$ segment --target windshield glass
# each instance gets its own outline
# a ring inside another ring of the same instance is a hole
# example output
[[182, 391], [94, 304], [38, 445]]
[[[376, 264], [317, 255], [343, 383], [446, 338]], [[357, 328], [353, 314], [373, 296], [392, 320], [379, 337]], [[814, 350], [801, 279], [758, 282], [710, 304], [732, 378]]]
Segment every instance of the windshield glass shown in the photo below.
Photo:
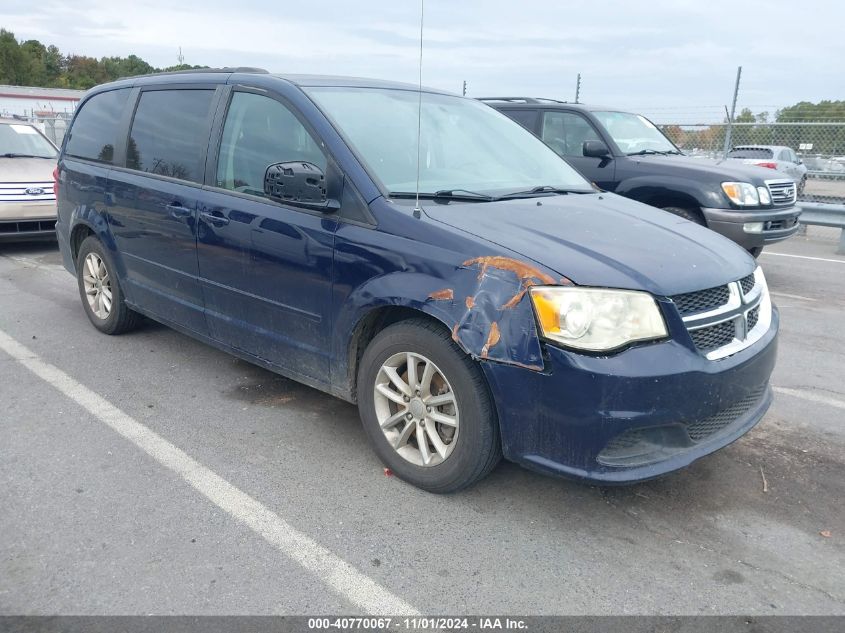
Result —
[[594, 116], [598, 119], [619, 147], [621, 151], [628, 154], [647, 151], [679, 153], [677, 149], [656, 126], [643, 116], [631, 113], [607, 111], [593, 112]]
[[773, 151], [765, 148], [737, 148], [730, 151], [727, 156], [730, 158], [767, 159], [773, 158]]
[[[564, 190], [593, 191], [588, 182], [537, 138], [513, 121], [478, 101], [449, 95], [422, 93], [419, 175], [421, 193], [430, 195], [439, 191], [461, 191], [494, 195], [546, 186]], [[416, 191], [417, 162], [418, 92], [405, 90], [338, 87], [319, 87], [306, 90], [329, 117], [388, 191], [394, 194]]]
[[0, 123], [0, 157], [7, 154], [31, 156], [46, 158], [54, 158], [58, 155], [55, 149], [35, 128], [28, 124]]

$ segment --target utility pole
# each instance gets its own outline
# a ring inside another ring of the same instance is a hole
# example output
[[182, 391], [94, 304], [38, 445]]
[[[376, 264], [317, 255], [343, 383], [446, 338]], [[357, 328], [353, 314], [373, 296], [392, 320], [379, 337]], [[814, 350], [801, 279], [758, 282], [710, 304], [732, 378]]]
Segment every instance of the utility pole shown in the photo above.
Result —
[[177, 58], [179, 65], [183, 65], [184, 61], [184, 55], [183, 57], [181, 46], [179, 48], [179, 52]]
[[579, 72], [577, 75], [577, 79], [575, 97], [575, 104], [579, 103], [580, 96], [581, 80], [581, 75]]
[[742, 66], [738, 66], [731, 110], [729, 115], [724, 145], [723, 158], [726, 159], [731, 147], [732, 127], [735, 116], [735, 112], [741, 76]]
[[463, 82], [462, 95], [465, 96], [466, 96], [467, 90], [467, 82], [465, 79]]

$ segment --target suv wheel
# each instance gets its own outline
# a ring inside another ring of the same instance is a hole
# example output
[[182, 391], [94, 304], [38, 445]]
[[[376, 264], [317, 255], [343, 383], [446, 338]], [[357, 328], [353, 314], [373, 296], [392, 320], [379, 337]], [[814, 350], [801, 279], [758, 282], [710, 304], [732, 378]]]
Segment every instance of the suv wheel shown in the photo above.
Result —
[[479, 366], [461, 351], [442, 327], [426, 320], [414, 319], [390, 326], [378, 334], [367, 348], [361, 361], [358, 378], [359, 411], [364, 428], [375, 451], [383, 462], [400, 478], [430, 492], [443, 493], [453, 492], [470, 485], [488, 474], [502, 457], [497, 422], [487, 386]]
[[803, 175], [797, 186], [797, 194], [801, 196], [804, 192], [807, 180], [807, 175]]
[[76, 265], [79, 290], [85, 312], [92, 324], [100, 331], [107, 334], [119, 334], [135, 328], [140, 320], [140, 315], [126, 306], [120, 285], [115, 272], [113, 261], [100, 241], [95, 236], [89, 236], [81, 244]]
[[662, 207], [663, 210], [703, 226], [706, 226], [704, 219], [700, 212], [696, 209], [694, 209], [679, 207], [668, 206], [666, 207]]

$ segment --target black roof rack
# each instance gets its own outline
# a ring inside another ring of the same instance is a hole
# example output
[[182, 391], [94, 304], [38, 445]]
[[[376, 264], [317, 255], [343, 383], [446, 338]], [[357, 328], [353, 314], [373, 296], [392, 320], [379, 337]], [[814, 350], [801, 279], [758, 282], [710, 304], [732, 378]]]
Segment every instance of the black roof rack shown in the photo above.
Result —
[[128, 77], [123, 77], [122, 79], [146, 77], [154, 77], [184, 74], [207, 73], [241, 73], [264, 74], [270, 73], [265, 69], [254, 67], [222, 67], [220, 68], [201, 68], [172, 71], [166, 71], [141, 75], [136, 75]]
[[492, 101], [518, 103], [535, 104], [546, 103], [567, 103], [569, 102], [554, 99], [546, 98], [518, 97], [481, 97], [477, 100], [484, 101]]

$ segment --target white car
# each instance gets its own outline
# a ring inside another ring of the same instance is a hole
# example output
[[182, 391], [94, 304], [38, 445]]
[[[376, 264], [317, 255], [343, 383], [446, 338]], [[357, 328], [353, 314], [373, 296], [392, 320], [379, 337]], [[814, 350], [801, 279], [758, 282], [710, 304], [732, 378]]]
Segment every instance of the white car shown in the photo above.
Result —
[[33, 124], [15, 119], [0, 119], [0, 241], [11, 241], [35, 239], [55, 239], [56, 203], [54, 188], [54, 173], [58, 152], [57, 148]]
[[789, 176], [797, 185], [799, 194], [803, 192], [806, 182], [808, 169], [803, 162], [791, 148], [785, 146], [765, 145], [744, 145], [733, 147], [726, 157], [730, 159], [738, 159], [745, 163], [777, 170]]

